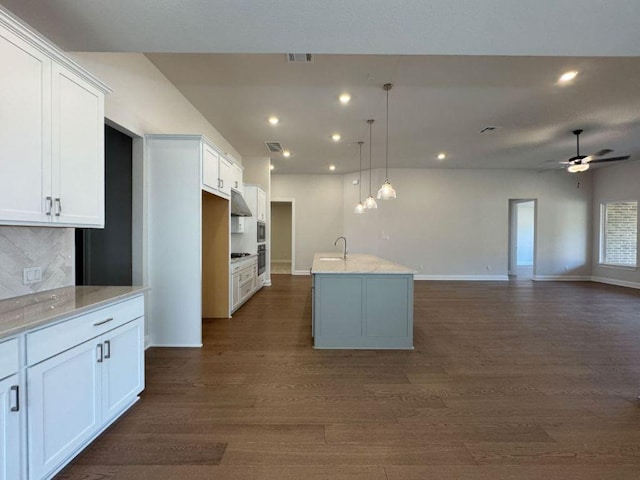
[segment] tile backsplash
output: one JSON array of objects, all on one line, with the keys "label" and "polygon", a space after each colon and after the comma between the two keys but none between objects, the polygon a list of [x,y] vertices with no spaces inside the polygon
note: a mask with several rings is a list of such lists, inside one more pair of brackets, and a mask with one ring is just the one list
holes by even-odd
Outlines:
[{"label": "tile backsplash", "polygon": [[[75,284],[75,232],[73,228],[25,227],[16,227],[0,226],[0,299],[8,298]],[[23,285],[23,269],[29,267],[42,267],[42,281],[29,285]]]}]

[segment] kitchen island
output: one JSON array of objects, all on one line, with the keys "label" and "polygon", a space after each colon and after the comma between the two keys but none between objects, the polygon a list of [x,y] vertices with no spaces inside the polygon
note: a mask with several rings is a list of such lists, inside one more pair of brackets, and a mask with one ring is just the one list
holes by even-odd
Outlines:
[{"label": "kitchen island", "polygon": [[311,273],[313,277],[312,298],[312,334],[314,338],[314,348],[323,349],[413,349],[413,283],[414,271],[408,267],[390,262],[372,255],[360,254],[350,254],[346,257],[333,253],[315,253]]}]

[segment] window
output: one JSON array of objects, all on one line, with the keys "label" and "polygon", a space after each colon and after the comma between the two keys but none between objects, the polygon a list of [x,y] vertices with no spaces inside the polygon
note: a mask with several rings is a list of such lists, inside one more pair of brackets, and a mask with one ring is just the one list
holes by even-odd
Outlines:
[{"label": "window", "polygon": [[626,201],[624,202],[613,202],[601,204],[601,227],[600,264],[630,267],[637,267],[637,235],[638,217],[637,213],[638,201]]}]

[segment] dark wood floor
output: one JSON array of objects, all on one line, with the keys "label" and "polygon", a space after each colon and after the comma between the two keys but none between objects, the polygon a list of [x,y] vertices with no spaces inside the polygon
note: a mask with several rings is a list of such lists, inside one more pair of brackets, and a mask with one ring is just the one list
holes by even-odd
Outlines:
[{"label": "dark wood floor", "polygon": [[511,282],[507,283],[415,282],[415,351],[314,351],[310,344],[310,278],[276,275],[272,287],[264,288],[230,320],[205,320],[203,349],[149,349],[147,353],[147,387],[140,402],[61,473],[57,479],[251,480],[326,479],[409,480],[413,479],[540,480],[639,479],[640,469],[640,291],[592,283]]}]

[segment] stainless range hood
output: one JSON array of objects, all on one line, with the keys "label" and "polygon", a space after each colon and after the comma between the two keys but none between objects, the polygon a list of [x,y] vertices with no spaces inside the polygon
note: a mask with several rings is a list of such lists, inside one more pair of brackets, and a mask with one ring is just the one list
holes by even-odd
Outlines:
[{"label": "stainless range hood", "polygon": [[245,217],[252,216],[252,213],[242,195],[234,190],[231,190],[230,207],[232,216],[240,216]]}]

